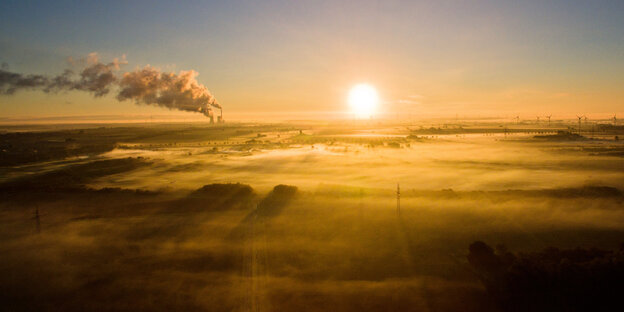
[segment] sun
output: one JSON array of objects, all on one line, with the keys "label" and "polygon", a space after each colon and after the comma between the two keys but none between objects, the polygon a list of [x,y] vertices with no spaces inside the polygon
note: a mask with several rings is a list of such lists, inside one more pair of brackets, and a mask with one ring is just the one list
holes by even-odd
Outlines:
[{"label": "sun", "polygon": [[378,95],[376,90],[373,86],[366,84],[358,84],[351,88],[348,98],[348,102],[351,109],[352,113],[354,113],[356,118],[370,118],[374,113],[378,104],[379,100]]}]

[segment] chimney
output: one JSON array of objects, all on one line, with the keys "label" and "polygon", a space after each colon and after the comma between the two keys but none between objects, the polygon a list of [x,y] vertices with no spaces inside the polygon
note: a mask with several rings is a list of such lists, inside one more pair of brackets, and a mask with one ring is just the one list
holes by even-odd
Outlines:
[{"label": "chimney", "polygon": [[217,119],[217,122],[220,123],[224,123],[224,121],[222,115],[222,108],[220,108],[220,114]]}]

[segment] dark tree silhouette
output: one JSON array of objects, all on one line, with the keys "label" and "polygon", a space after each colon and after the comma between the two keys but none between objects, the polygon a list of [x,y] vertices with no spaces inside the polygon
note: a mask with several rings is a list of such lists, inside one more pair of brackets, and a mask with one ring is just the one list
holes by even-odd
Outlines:
[{"label": "dark tree silhouette", "polygon": [[469,246],[468,260],[490,295],[504,311],[598,311],[609,310],[620,305],[620,293],[624,285],[624,246],[615,251],[600,250],[595,248],[587,249],[580,248],[564,250],[551,247],[539,252],[512,254],[501,246],[495,250],[483,242],[477,241]]}]

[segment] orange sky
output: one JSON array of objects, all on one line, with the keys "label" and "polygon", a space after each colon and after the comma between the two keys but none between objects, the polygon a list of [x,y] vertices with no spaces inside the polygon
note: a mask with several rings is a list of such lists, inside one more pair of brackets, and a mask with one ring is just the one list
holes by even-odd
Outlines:
[{"label": "orange sky", "polygon": [[[105,62],[126,53],[129,63],[123,70],[132,70],[149,64],[166,71],[195,70],[199,72],[198,80],[214,93],[230,119],[253,115],[307,116],[311,119],[348,115],[347,93],[354,84],[367,83],[377,87],[381,100],[377,115],[453,116],[457,114],[474,116],[547,115],[571,116],[578,114],[605,116],[624,112],[624,6],[621,1],[602,1],[583,3],[529,1],[523,2],[450,1],[442,3],[390,1],[386,2],[368,1],[270,1],[259,3],[247,1],[205,2],[180,6],[164,1],[149,7],[122,2],[112,6],[89,4],[3,3],[0,15],[0,62],[7,64],[10,71],[28,74],[59,74],[66,66],[66,57],[80,58],[97,51]],[[160,115],[183,116],[193,113],[170,111],[164,108],[115,101],[113,96],[97,98],[76,91],[54,94],[26,91],[10,96],[0,96],[0,116],[7,118],[102,115]]]}]

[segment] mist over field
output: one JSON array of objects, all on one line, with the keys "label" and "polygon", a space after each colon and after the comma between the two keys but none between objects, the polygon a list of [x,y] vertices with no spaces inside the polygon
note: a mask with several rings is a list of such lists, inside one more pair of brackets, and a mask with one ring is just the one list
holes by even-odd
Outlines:
[{"label": "mist over field", "polygon": [[[355,122],[348,124],[303,123],[202,125],[164,124],[70,128],[58,131],[35,125],[27,131],[6,127],[2,137],[2,183],[0,187],[0,253],[0,296],[6,310],[77,310],[318,311],[484,311],[515,310],[523,301],[530,310],[588,307],[587,302],[575,302],[579,294],[590,292],[579,286],[557,294],[561,305],[547,305],[530,290],[540,279],[559,284],[567,274],[547,271],[569,262],[574,268],[573,280],[602,278],[595,266],[608,257],[609,262],[598,267],[612,277],[621,273],[624,236],[624,163],[622,142],[614,139],[617,130],[606,130],[591,137],[573,137],[556,128],[516,125],[513,131],[477,121],[441,127],[387,123]],[[515,269],[530,264],[534,275],[518,274]],[[592,294],[607,302],[615,297],[608,292]],[[612,279],[603,283],[615,288],[622,283]],[[400,207],[397,207],[397,183],[400,188]]]},{"label": "mist over field", "polygon": [[67,311],[375,312],[380,311],[537,312],[620,311],[624,284],[624,0],[431,1],[320,0],[206,1],[4,1],[0,1],[0,312]]}]

